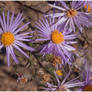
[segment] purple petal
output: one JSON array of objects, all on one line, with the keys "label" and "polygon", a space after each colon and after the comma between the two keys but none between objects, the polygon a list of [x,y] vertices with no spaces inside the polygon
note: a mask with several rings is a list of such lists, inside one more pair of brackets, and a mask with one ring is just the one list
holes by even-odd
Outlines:
[{"label": "purple petal", "polygon": [[21,37],[15,39],[17,40],[24,41],[28,41],[28,42],[32,40],[30,39],[19,38]]},{"label": "purple petal", "polygon": [[13,21],[10,27],[11,32],[14,27],[15,26],[18,24],[22,16],[23,15],[19,13],[16,18],[15,21]]},{"label": "purple petal", "polygon": [[4,26],[1,16],[0,17],[0,22],[3,29],[3,31],[5,31],[4,28],[5,30]]},{"label": "purple petal", "polygon": [[60,82],[58,76],[57,76],[55,71],[54,70],[54,74],[58,83],[59,86],[60,84]]},{"label": "purple petal", "polygon": [[71,17],[70,24],[70,29],[71,27],[74,32],[75,32],[75,26],[72,18]]},{"label": "purple petal", "polygon": [[20,30],[21,32],[23,28],[24,28],[29,24],[31,23],[29,22],[25,24],[14,32],[14,34],[17,34]]},{"label": "purple petal", "polygon": [[[45,20],[46,22],[47,23],[43,22],[47,29],[48,27],[48,31],[52,32],[51,31],[50,25],[47,20],[47,19]],[[44,21],[44,20],[43,19],[43,21]]]},{"label": "purple petal", "polygon": [[69,44],[76,44],[78,42],[76,41],[67,41],[64,43]]},{"label": "purple petal", "polygon": [[6,49],[6,53],[7,57],[8,67],[10,66],[10,49],[7,45]]},{"label": "purple petal", "polygon": [[22,35],[16,35],[15,38],[19,37],[22,38],[30,38],[34,36],[28,36],[24,35],[26,36]]},{"label": "purple petal", "polygon": [[78,7],[77,5],[76,10],[78,10],[84,7],[85,3],[85,1],[78,1],[78,5],[77,3]]},{"label": "purple petal", "polygon": [[12,57],[16,63],[17,65],[19,62],[16,57],[14,53],[13,47],[12,46],[8,47],[10,48],[10,53]]},{"label": "purple petal", "polygon": [[16,36],[18,37],[15,36],[15,40],[26,41],[31,41],[31,39],[27,39],[26,37],[22,38],[24,37],[20,37]]},{"label": "purple petal", "polygon": [[24,19],[23,17],[18,23],[13,25],[11,31],[12,29],[12,32],[16,31],[17,28]]},{"label": "purple petal", "polygon": [[41,28],[42,28],[46,31],[48,31],[48,29],[39,19],[39,21],[41,25],[40,24]]},{"label": "purple petal", "polygon": [[14,15],[14,11],[12,14],[10,23],[8,31],[12,31],[11,28],[13,23]]},{"label": "purple petal", "polygon": [[34,51],[34,49],[21,42],[16,40],[15,43],[16,44],[21,47],[26,49],[30,51]]},{"label": "purple petal", "polygon": [[4,12],[2,13],[3,17],[4,26],[4,30],[6,33],[6,26],[7,28],[6,23],[5,16]]},{"label": "purple petal", "polygon": [[28,58],[30,57],[22,50],[22,49],[17,46],[18,45],[13,44],[14,47],[18,50],[25,56]]},{"label": "purple petal", "polygon": [[63,85],[67,79],[70,75],[70,72],[69,72],[64,79],[61,84]]},{"label": "purple petal", "polygon": [[84,7],[85,2],[81,1],[77,1],[79,2],[75,1],[75,5],[74,8],[78,10],[83,7]]},{"label": "purple petal", "polygon": [[[7,19],[7,29],[10,29],[9,28],[9,12],[8,10]],[[7,30],[7,31],[8,31],[9,30]]]},{"label": "purple petal", "polygon": [[59,52],[61,57],[63,61],[62,62],[63,66],[65,64],[65,60],[66,62],[67,60],[63,52],[61,47],[59,46],[61,45],[57,45],[58,52]]},{"label": "purple petal", "polygon": [[81,24],[88,27],[91,26],[92,26],[92,22],[88,21],[92,19],[92,17],[90,16],[88,16],[84,13],[79,13],[79,16],[81,17],[78,17],[80,21]]},{"label": "purple petal", "polygon": [[77,50],[73,47],[69,45],[65,44],[64,43],[64,47],[69,51],[74,51]]},{"label": "purple petal", "polygon": [[69,35],[65,35],[64,38],[66,40],[71,40],[77,38],[77,35],[76,34],[73,34]]},{"label": "purple petal", "polygon": [[19,13],[16,18],[14,22],[14,25],[18,23],[21,19],[23,14],[21,13],[22,14]]},{"label": "purple petal", "polygon": [[23,36],[33,33],[31,32],[27,32],[25,33],[17,34],[14,36]]},{"label": "purple petal", "polygon": [[72,19],[68,18],[66,22],[65,20],[65,25],[63,26],[64,28],[65,31],[68,27],[69,29],[70,20]]},{"label": "purple petal", "polygon": [[58,6],[49,4],[49,6],[50,6],[57,9],[64,11],[65,11],[67,10],[63,8]]},{"label": "purple petal", "polygon": [[57,25],[61,24],[66,21],[67,21],[68,18],[64,17],[63,17],[54,25]]},{"label": "purple petal", "polygon": [[47,15],[45,16],[49,17],[53,17],[52,18],[63,16],[66,14],[64,13],[56,13]]},{"label": "purple petal", "polygon": [[69,8],[64,1],[61,1],[62,6],[68,10]]},{"label": "purple petal", "polygon": [[76,3],[76,1],[72,1],[72,5],[71,3],[72,8],[75,8],[76,6],[77,1]]},{"label": "purple petal", "polygon": [[81,32],[82,30],[83,29],[78,21],[80,21],[76,18],[78,17],[76,16],[72,19],[74,19],[74,22],[79,29]]}]

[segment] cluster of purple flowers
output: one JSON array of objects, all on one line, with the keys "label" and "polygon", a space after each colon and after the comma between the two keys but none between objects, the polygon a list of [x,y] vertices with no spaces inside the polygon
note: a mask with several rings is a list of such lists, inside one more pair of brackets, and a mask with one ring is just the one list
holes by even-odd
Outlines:
[{"label": "cluster of purple flowers", "polygon": [[[81,83],[77,78],[70,80],[66,81],[68,78],[71,72],[68,72],[70,73],[66,75],[64,79],[62,79],[63,78],[62,67],[63,69],[62,65],[68,64],[70,66],[72,65],[72,61],[74,61],[74,55],[73,51],[77,50],[71,45],[78,43],[76,41],[76,39],[82,32],[85,27],[91,27],[92,25],[92,20],[91,22],[92,17],[91,12],[91,6],[92,6],[91,2],[85,1],[73,1],[68,4],[66,2],[60,1],[58,1],[53,4],[54,5],[50,4],[48,5],[50,6],[54,9],[53,13],[52,13],[45,15],[45,19],[43,18],[41,22],[40,19],[36,26],[38,28],[39,36],[42,37],[36,40],[37,41],[49,41],[43,46],[43,50],[42,48],[41,53],[44,55],[48,54],[52,54],[56,56],[60,56],[61,58],[61,63],[60,68],[61,69],[57,68],[58,65],[56,65],[56,69],[58,70],[54,71],[54,74],[56,78],[57,84],[48,83],[48,81],[46,85],[46,89],[45,87],[44,90],[51,91],[70,91],[72,87],[73,88],[76,87],[80,87],[79,90],[86,91],[92,91],[92,78],[91,70],[90,70],[87,68],[86,70],[84,69],[82,77],[83,77],[85,72],[85,76],[86,75],[83,81]],[[87,9],[85,10],[87,11],[82,11],[83,8]],[[79,31],[76,30],[79,29]],[[86,66],[87,65],[83,66],[86,67]],[[62,80],[61,82],[61,78]]]},{"label": "cluster of purple flowers", "polygon": [[[42,17],[42,21],[36,22],[36,26],[38,34],[39,37],[40,35],[40,38],[35,40],[35,42],[43,41],[47,41],[47,43],[43,45],[43,46],[40,52],[43,56],[47,54],[53,54],[53,55],[61,57],[61,64],[59,68],[57,64],[56,67],[56,71],[54,71],[55,76],[57,81],[57,84],[56,85],[49,83],[47,83],[47,87],[43,89],[45,90],[54,91],[70,91],[70,88],[72,88],[77,86],[81,87],[80,90],[88,91],[91,90],[92,92],[92,74],[90,70],[88,69],[84,69],[83,74],[83,76],[85,76],[82,82],[80,82],[77,78],[67,81],[66,81],[68,77],[69,77],[71,72],[69,70],[69,72],[66,76],[61,83],[61,79],[63,75],[61,69],[62,71],[62,65],[68,64],[70,66],[74,60],[74,55],[73,51],[77,50],[72,46],[72,45],[77,43],[76,38],[78,37],[85,27],[91,27],[92,25],[92,17],[91,12],[92,2],[84,1],[73,1],[68,4],[67,3],[62,1],[58,1],[53,4],[49,4],[55,11],[52,13],[46,15],[45,14],[43,19]],[[15,19],[14,14],[13,12],[11,18],[10,17],[10,12],[8,11],[7,15],[7,19],[4,12],[3,12],[1,17],[0,15],[0,36],[1,34],[0,41],[0,49],[3,47],[7,48],[6,49],[6,54],[7,58],[8,66],[10,66],[10,57],[11,55],[17,65],[19,62],[14,52],[14,48],[28,58],[30,57],[20,48],[23,48],[30,51],[34,51],[37,50],[23,43],[24,41],[28,42],[32,42],[31,41],[30,37],[33,37],[30,35],[32,32],[19,33],[31,22],[29,22],[25,24],[21,27],[19,27],[20,23],[24,20],[21,13],[19,13],[16,17]],[[85,7],[86,11],[81,10]],[[79,31],[75,30],[78,29]]]}]

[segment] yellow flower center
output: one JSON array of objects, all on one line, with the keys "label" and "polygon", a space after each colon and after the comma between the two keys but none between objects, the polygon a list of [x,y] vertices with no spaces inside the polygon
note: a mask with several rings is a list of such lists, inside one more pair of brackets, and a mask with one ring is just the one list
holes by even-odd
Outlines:
[{"label": "yellow flower center", "polygon": [[71,18],[71,17],[76,16],[78,12],[74,9],[69,9],[71,10],[67,11],[67,16]]},{"label": "yellow flower center", "polygon": [[83,91],[92,91],[92,85],[90,84],[86,85],[83,89]]},{"label": "yellow flower center", "polygon": [[8,46],[12,44],[13,44],[14,40],[14,35],[10,32],[4,32],[1,36],[1,42],[2,42],[4,46]]},{"label": "yellow flower center", "polygon": [[84,8],[87,8],[87,5],[85,5]]},{"label": "yellow flower center", "polygon": [[59,76],[62,76],[63,74],[61,70],[56,70],[56,74]]},{"label": "yellow flower center", "polygon": [[62,33],[57,30],[54,30],[51,35],[52,42],[56,44],[58,44],[64,41],[64,37]]},{"label": "yellow flower center", "polygon": [[[87,11],[90,12],[91,12],[91,5],[89,3]],[[84,8],[87,8],[87,5],[85,5]]]}]

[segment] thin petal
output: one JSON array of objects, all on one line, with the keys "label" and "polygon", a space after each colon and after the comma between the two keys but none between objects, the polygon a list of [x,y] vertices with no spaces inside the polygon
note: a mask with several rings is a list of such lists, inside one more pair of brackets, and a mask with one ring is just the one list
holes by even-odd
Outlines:
[{"label": "thin petal", "polygon": [[78,21],[78,19],[76,15],[74,18],[74,22],[76,25],[80,30],[81,32],[83,28],[82,27]]},{"label": "thin petal", "polygon": [[9,26],[9,30],[7,31],[11,31],[11,29],[13,22],[14,17],[14,13],[13,11],[11,18]]},{"label": "thin petal", "polygon": [[14,47],[18,50],[25,56],[28,58],[30,57],[22,50],[22,49],[17,46],[18,45],[13,44]]},{"label": "thin petal", "polygon": [[66,40],[72,40],[78,37],[77,36],[76,34],[72,34],[70,35],[65,35],[64,38]]},{"label": "thin petal", "polygon": [[55,5],[49,4],[49,6],[50,6],[57,9],[64,11],[65,11],[67,10],[63,8]]},{"label": "thin petal", "polygon": [[64,47],[69,51],[74,51],[77,50],[73,47],[69,45],[64,44]]},{"label": "thin petal", "polygon": [[11,27],[13,28],[11,29],[13,33],[15,31],[20,24],[24,19],[23,17],[18,23]]},{"label": "thin petal", "polygon": [[58,83],[59,86],[60,84],[60,82],[58,76],[57,77],[55,70],[54,72],[55,76]]},{"label": "thin petal", "polygon": [[75,26],[72,18],[71,17],[70,24],[70,29],[71,27],[74,32],[75,32]]},{"label": "thin petal", "polygon": [[16,57],[14,53],[13,47],[11,45],[10,48],[10,53],[12,57],[16,63],[17,65],[19,62]]},{"label": "thin petal", "polygon": [[31,23],[29,22],[25,24],[14,32],[14,34],[17,34],[20,30],[21,32],[23,28],[24,28],[29,24]]},{"label": "thin petal", "polygon": [[61,84],[63,85],[67,79],[70,75],[70,72],[69,72],[64,79]]},{"label": "thin petal", "polygon": [[69,9],[68,5],[65,5],[67,4],[63,1],[61,1],[62,6],[68,10]]},{"label": "thin petal", "polygon": [[53,18],[57,17],[61,17],[65,15],[65,13],[53,13],[55,14],[51,14],[45,15],[48,17],[49,16]]},{"label": "thin petal", "polygon": [[31,32],[27,32],[25,33],[17,34],[14,36],[23,36],[33,33]]},{"label": "thin petal", "polygon": [[14,27],[15,26],[17,25],[22,17],[22,14],[19,13],[14,21],[13,20],[14,14],[13,12],[11,20],[13,21],[9,23],[11,23],[10,28],[11,32]]},{"label": "thin petal", "polygon": [[54,25],[57,25],[61,24],[67,20],[67,18],[63,17]]},{"label": "thin petal", "polygon": [[6,24],[5,15],[3,11],[3,15],[2,13],[3,17],[4,27],[4,31],[6,31]]},{"label": "thin petal", "polygon": [[79,86],[80,87],[81,85],[82,87],[84,82],[79,82],[77,83],[65,84],[66,89],[67,88],[78,87]]},{"label": "thin petal", "polygon": [[5,28],[4,29],[4,25],[1,17],[0,15],[0,19],[1,27],[3,28],[3,32]]},{"label": "thin petal", "polygon": [[[9,10],[7,15],[7,29],[9,28]],[[8,30],[7,31],[8,31]]]},{"label": "thin petal", "polygon": [[21,42],[16,40],[15,43],[16,44],[21,47],[26,49],[30,51],[34,51],[34,49]]},{"label": "thin petal", "polygon": [[6,53],[7,57],[8,67],[10,66],[10,48],[8,47],[6,47]]}]

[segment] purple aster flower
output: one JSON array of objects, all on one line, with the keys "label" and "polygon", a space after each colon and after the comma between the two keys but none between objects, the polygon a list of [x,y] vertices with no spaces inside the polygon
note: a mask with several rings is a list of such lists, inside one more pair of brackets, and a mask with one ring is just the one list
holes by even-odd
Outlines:
[{"label": "purple aster flower", "polygon": [[45,18],[44,20],[43,18],[41,22],[40,19],[38,24],[38,21],[36,27],[38,28],[37,32],[39,33],[38,35],[42,38],[36,39],[35,43],[36,42],[43,41],[47,41],[47,43],[43,45],[43,47],[41,51],[41,54],[43,54],[43,56],[47,54],[52,54],[56,56],[61,56],[62,62],[62,64],[67,64],[65,63],[71,64],[70,60],[71,61],[74,59],[73,54],[71,51],[75,51],[75,48],[71,46],[73,44],[78,42],[74,41],[75,38],[76,40],[77,36],[76,34],[70,34],[72,33],[72,29],[63,30],[60,26],[55,25],[54,22],[56,20],[49,18],[49,20],[48,20]]},{"label": "purple aster flower", "polygon": [[14,52],[14,51],[13,47],[24,55],[28,58],[29,57],[21,48],[21,47],[30,51],[33,51],[34,49],[28,46],[21,41],[27,41],[27,42],[31,40],[29,38],[32,36],[26,36],[32,32],[20,33],[18,32],[21,32],[29,23],[29,22],[25,24],[21,27],[20,28],[18,27],[20,24],[24,19],[23,17],[22,19],[22,14],[19,13],[15,19],[14,18],[14,11],[12,14],[11,19],[9,18],[10,14],[8,10],[7,19],[5,19],[5,15],[3,11],[2,16],[0,16],[0,26],[1,24],[0,33],[1,37],[0,38],[1,38],[0,42],[1,40],[0,45],[0,49],[4,46],[6,48],[6,52],[8,64],[9,67],[10,65],[10,54],[16,63],[17,65],[19,61],[18,61]]},{"label": "purple aster flower", "polygon": [[[49,16],[53,18],[54,17],[55,18],[59,18],[59,20],[56,24],[58,25],[63,23],[64,25],[63,24],[64,29],[67,28],[72,28],[72,31],[76,32],[75,31],[76,26],[80,31],[82,31],[84,26],[87,27],[91,26],[92,25],[92,21],[91,23],[89,20],[90,15],[89,17],[87,13],[86,15],[86,13],[81,11],[80,9],[82,9],[84,7],[85,3],[86,2],[80,1],[72,1],[72,4],[71,2],[70,7],[64,2],[63,1],[59,1],[58,3],[59,5],[53,4],[55,5],[49,4],[50,6],[59,10],[60,11],[55,13],[55,12],[52,14],[50,14],[45,16]],[[63,6],[59,6],[60,4]]]},{"label": "purple aster flower", "polygon": [[81,89],[83,91],[92,91],[92,70],[90,68],[89,63],[88,65],[86,61],[83,71],[84,69],[83,74],[83,81],[85,81],[82,86]]},{"label": "purple aster flower", "polygon": [[[55,77],[56,77],[57,84],[56,85],[47,82],[47,84],[46,84],[46,88],[43,88],[44,90],[47,90],[47,91],[70,91],[70,89],[75,87],[80,87],[81,85],[83,85],[83,82],[80,82],[79,80],[77,80],[79,78],[79,76],[71,80],[70,80],[66,82],[66,80],[68,79],[71,73],[70,71],[64,78],[64,79],[62,79],[63,78],[62,76],[60,77],[60,73],[57,73],[57,71],[60,71],[60,69],[55,71],[54,71]],[[60,80],[62,80],[61,82]],[[59,75],[58,74],[59,74]],[[60,79],[61,78],[61,79]]]}]

